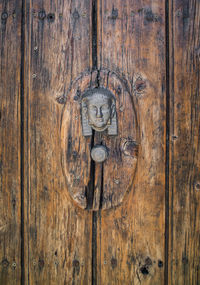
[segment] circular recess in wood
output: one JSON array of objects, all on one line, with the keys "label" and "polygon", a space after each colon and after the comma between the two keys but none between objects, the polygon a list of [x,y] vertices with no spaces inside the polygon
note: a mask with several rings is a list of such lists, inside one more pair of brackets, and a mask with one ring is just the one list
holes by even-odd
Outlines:
[{"label": "circular recess in wood", "polygon": [[[80,208],[91,210],[108,209],[119,205],[123,200],[125,194],[131,187],[134,178],[137,162],[139,142],[138,126],[133,94],[131,94],[129,83],[115,73],[107,70],[96,70],[82,75],[72,83],[71,87],[64,99],[65,103],[62,116],[61,135],[62,159],[63,172],[66,178],[67,188],[72,198]],[[106,149],[105,159],[101,161],[96,161],[91,158],[91,152],[97,144],[102,150]],[[88,108],[93,108],[91,117],[90,119]],[[95,127],[94,113],[98,118]],[[93,124],[89,121],[93,119]]]}]

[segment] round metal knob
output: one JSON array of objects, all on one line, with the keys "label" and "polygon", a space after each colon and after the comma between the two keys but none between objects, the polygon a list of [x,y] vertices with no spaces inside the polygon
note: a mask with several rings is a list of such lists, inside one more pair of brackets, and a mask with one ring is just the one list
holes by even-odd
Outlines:
[{"label": "round metal knob", "polygon": [[94,146],[91,151],[91,155],[92,159],[96,162],[100,162],[99,163],[103,162],[107,159],[108,155],[108,151],[106,147],[102,145],[96,145],[98,146]]}]

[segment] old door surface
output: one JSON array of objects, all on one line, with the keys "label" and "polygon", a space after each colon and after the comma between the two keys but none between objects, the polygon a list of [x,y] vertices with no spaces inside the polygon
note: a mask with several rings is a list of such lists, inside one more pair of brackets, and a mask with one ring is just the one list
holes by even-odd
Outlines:
[{"label": "old door surface", "polygon": [[200,41],[199,35],[200,23],[200,2],[196,0],[66,0],[0,0],[0,30],[1,34],[0,49],[0,204],[0,285],[29,284],[88,284],[109,285],[113,284],[192,285],[200,284],[200,109],[199,83]]}]

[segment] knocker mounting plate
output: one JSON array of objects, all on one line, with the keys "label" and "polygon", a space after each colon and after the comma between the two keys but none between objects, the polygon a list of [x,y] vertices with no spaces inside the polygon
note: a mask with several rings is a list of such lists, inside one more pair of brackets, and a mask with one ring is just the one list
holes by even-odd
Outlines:
[{"label": "knocker mounting plate", "polygon": [[67,95],[63,111],[61,133],[62,157],[62,164],[68,187],[68,191],[73,199],[81,208],[91,210],[108,209],[118,205],[122,202],[125,194],[132,184],[136,168],[139,142],[138,126],[133,97],[129,89],[128,81],[122,80],[113,72],[106,70],[92,72],[82,76],[75,81]]}]

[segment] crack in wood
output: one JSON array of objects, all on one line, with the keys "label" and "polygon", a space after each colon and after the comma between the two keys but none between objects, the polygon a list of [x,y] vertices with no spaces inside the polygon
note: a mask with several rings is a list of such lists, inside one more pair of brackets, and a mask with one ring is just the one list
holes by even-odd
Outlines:
[{"label": "crack in wood", "polygon": [[[94,195],[95,176],[95,163],[91,158],[90,173],[90,179],[87,187],[86,188],[86,194],[87,205],[86,209],[92,209],[93,205]],[[93,148],[94,144],[95,131],[93,129],[92,133],[91,142],[91,149]]]}]

